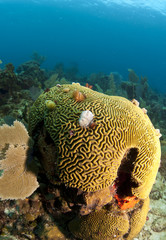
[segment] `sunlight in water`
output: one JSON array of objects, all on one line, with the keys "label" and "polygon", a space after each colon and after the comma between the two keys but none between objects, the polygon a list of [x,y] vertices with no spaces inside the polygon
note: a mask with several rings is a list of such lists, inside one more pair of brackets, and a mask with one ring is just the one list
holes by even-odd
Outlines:
[{"label": "sunlight in water", "polygon": [[[88,5],[90,6],[94,5],[95,6],[99,6],[97,5],[103,4],[108,6],[114,4],[118,5],[125,6],[140,8],[145,8],[153,10],[159,12],[164,15],[166,15],[166,0],[157,0],[159,1],[153,0],[148,1],[146,0],[136,0],[138,1],[132,0],[96,0],[92,1],[86,0],[31,0],[32,2],[37,3],[55,3],[57,2],[69,4],[71,5],[76,4],[82,5],[87,7]],[[3,2],[5,0],[0,0],[0,2]],[[15,0],[17,1],[19,0]]]}]

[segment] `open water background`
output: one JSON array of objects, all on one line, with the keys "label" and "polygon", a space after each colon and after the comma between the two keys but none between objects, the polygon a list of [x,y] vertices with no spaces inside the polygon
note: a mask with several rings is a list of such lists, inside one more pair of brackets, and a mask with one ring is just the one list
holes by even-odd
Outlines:
[{"label": "open water background", "polygon": [[0,0],[0,58],[3,63],[0,68],[11,61],[16,67],[26,61],[30,60],[32,54],[35,51],[42,55],[46,56],[46,60],[41,67],[51,69],[58,63],[62,62],[67,66],[77,65],[79,69],[79,73],[85,75],[95,72],[104,72],[102,73],[119,72],[126,80],[128,75],[128,69],[131,68],[140,76],[147,76],[151,86],[162,93],[166,92],[166,0],[158,1],[146,1],[140,0],[136,1],[128,0],[96,0],[92,1],[82,0],[22,0],[18,1],[14,0]]}]

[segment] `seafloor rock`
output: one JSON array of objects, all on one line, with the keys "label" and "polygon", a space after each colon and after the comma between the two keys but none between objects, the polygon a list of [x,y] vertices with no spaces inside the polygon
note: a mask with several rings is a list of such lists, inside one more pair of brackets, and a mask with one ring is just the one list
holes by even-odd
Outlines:
[{"label": "seafloor rock", "polygon": [[60,228],[55,224],[53,224],[50,226],[47,224],[46,223],[41,231],[40,231],[39,235],[41,240],[66,240],[66,236],[65,236]]},{"label": "seafloor rock", "polygon": [[161,218],[159,216],[159,218],[153,221],[151,229],[155,232],[160,232],[166,229],[166,218],[165,217]]},{"label": "seafloor rock", "polygon": [[[152,199],[150,203],[150,210],[148,214],[147,220],[142,230],[138,236],[134,240],[160,240],[165,240],[166,238],[166,197],[165,180],[163,176],[159,173],[157,174],[157,178],[154,186],[150,195],[150,199],[152,195]],[[160,197],[154,198],[154,194],[156,191],[157,190],[158,190],[160,194]]]},{"label": "seafloor rock", "polygon": [[166,180],[166,141],[162,141],[161,144],[162,157],[161,164],[160,173],[161,171],[162,177],[163,175]]}]

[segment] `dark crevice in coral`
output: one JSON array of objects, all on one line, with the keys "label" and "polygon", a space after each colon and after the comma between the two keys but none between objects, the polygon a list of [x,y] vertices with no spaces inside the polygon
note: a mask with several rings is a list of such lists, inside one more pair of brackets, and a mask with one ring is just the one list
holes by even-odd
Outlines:
[{"label": "dark crevice in coral", "polygon": [[33,139],[35,143],[37,139],[42,128],[44,124],[44,120],[42,120],[36,124],[35,127],[30,135],[31,136],[33,136]]},{"label": "dark crevice in coral", "polygon": [[35,145],[34,146],[34,156],[36,156],[40,163],[40,170],[45,173],[50,182],[55,184],[61,182],[59,178],[58,173],[56,166],[57,166],[57,162],[56,159],[58,159],[57,152],[58,154],[57,148],[54,143],[47,130],[41,126],[43,122],[39,122],[41,123],[37,126],[36,133],[36,134],[34,138]]},{"label": "dark crevice in coral", "polygon": [[132,196],[131,188],[135,188],[138,187],[138,183],[136,183],[133,179],[131,175],[133,171],[134,165],[133,163],[135,162],[138,154],[138,149],[136,148],[131,148],[127,150],[122,160],[120,167],[119,167],[117,176],[118,176],[116,180],[117,189],[117,193],[120,197],[131,196]]}]

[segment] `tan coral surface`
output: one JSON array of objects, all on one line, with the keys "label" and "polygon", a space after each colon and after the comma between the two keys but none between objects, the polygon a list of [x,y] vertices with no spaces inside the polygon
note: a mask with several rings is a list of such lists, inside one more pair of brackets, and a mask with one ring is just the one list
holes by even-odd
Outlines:
[{"label": "tan coral surface", "polygon": [[2,172],[2,176],[0,176],[0,197],[3,201],[3,199],[23,199],[27,197],[33,193],[37,189],[38,185],[37,179],[34,173],[30,171],[26,168],[27,154],[29,148],[29,144],[30,138],[26,129],[24,125],[20,121],[15,121],[13,126],[4,125],[0,127],[0,169]]}]

